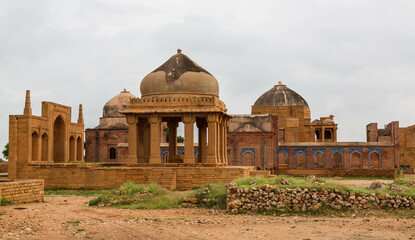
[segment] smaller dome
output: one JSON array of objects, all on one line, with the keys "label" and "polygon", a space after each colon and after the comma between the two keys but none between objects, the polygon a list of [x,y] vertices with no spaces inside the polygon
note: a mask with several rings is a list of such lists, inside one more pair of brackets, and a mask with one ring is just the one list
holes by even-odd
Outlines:
[{"label": "smaller dome", "polygon": [[309,108],[308,103],[299,94],[292,90],[287,87],[280,82],[279,83],[259,97],[254,104],[256,106],[288,106],[303,105],[307,108]]},{"label": "smaller dome", "polygon": [[322,123],[326,125],[333,124],[335,124],[333,120],[331,119],[325,119],[325,121],[324,119]]},{"label": "smaller dome", "polygon": [[103,112],[103,117],[126,117],[123,115],[119,113],[121,112],[119,111],[126,110],[131,98],[135,98],[135,96],[125,89],[122,92],[111,99],[104,105]]}]

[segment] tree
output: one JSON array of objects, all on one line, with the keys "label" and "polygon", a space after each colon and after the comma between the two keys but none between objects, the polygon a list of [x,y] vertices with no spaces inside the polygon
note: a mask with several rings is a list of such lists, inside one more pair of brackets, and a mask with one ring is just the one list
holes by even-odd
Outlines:
[{"label": "tree", "polygon": [[8,159],[9,151],[9,143],[7,143],[4,148],[5,148],[2,152],[3,155],[6,160]]},{"label": "tree", "polygon": [[179,135],[178,137],[177,135],[177,142],[179,143],[183,143],[184,141],[184,137],[183,137]]},{"label": "tree", "polygon": [[166,142],[169,142],[169,128],[168,127],[164,127],[163,130],[165,132],[166,136]]}]

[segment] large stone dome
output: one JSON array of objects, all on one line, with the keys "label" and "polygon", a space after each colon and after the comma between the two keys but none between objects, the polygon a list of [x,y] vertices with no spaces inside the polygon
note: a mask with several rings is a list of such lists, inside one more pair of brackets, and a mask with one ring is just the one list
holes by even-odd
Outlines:
[{"label": "large stone dome", "polygon": [[271,89],[266,92],[257,99],[254,105],[255,106],[286,106],[303,105],[308,108],[309,108],[308,103],[299,94],[292,90],[287,87],[280,82]]},{"label": "large stone dome", "polygon": [[141,83],[140,89],[142,96],[173,94],[186,94],[209,95],[219,96],[219,86],[217,80],[207,71],[194,62],[188,57],[181,53],[180,48],[175,55],[174,55],[162,65],[144,78]]},{"label": "large stone dome", "polygon": [[125,89],[122,92],[111,99],[104,105],[103,112],[103,116],[104,118],[109,117],[120,117],[125,118],[125,116],[119,113],[121,112],[119,111],[126,110],[131,98],[135,98],[135,96]]}]

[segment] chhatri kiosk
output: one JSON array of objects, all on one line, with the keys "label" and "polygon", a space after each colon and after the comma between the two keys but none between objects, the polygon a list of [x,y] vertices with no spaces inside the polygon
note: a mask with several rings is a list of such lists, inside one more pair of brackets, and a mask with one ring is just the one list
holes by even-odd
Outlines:
[{"label": "chhatri kiosk", "polygon": [[[178,49],[177,53],[155,70],[142,79],[140,89],[142,98],[132,98],[127,109],[121,112],[126,115],[128,126],[128,165],[161,164],[160,139],[161,123],[166,121],[169,132],[169,157],[168,163],[181,163],[185,165],[196,164],[211,166],[226,166],[228,162],[226,149],[227,128],[230,117],[227,113],[226,105],[219,99],[219,88],[217,80],[208,72],[185,55]],[[177,154],[177,130],[179,122],[184,122],[184,154]],[[194,135],[195,125],[198,131],[198,146],[195,151]]]}]

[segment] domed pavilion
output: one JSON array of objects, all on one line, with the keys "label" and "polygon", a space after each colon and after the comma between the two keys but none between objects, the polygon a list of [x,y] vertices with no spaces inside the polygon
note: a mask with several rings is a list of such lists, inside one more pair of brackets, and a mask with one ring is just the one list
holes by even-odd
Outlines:
[{"label": "domed pavilion", "polygon": [[[126,110],[120,112],[126,116],[129,130],[128,135],[128,164],[132,165],[140,163],[161,164],[160,151],[160,124],[165,121],[169,130],[169,162],[189,164],[201,163],[207,165],[227,165],[226,143],[227,125],[230,117],[227,113],[226,105],[219,99],[219,87],[218,82],[211,74],[182,53],[180,48],[177,53],[143,79],[140,86],[141,98],[132,98]],[[184,122],[184,155],[179,155],[177,151],[177,129],[179,122]],[[198,153],[196,158],[194,146],[194,128],[195,122],[198,129]]]},{"label": "domed pavilion", "polygon": [[252,107],[252,114],[271,114],[278,115],[278,121],[280,132],[284,142],[337,142],[337,124],[335,124],[333,120],[334,116],[323,117],[318,120],[311,121],[309,105],[303,97],[280,82],[279,83],[259,97]]}]

